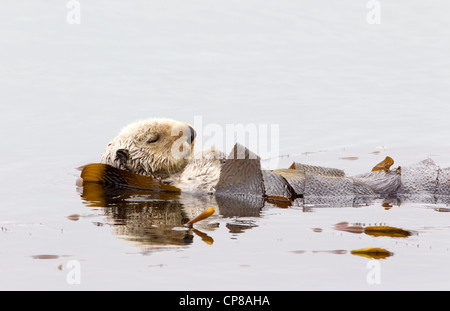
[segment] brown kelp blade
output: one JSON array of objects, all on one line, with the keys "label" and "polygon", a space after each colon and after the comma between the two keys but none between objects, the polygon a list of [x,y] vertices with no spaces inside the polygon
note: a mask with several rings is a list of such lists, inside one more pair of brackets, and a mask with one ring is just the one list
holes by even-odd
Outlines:
[{"label": "brown kelp blade", "polygon": [[399,228],[395,227],[387,226],[369,226],[365,227],[357,225],[350,226],[347,222],[343,222],[335,225],[336,230],[344,231],[352,233],[364,233],[371,236],[380,237],[380,236],[398,238],[408,237],[414,234],[413,232]]},{"label": "brown kelp blade", "polygon": [[83,183],[98,183],[106,185],[111,185],[134,188],[143,189],[157,190],[161,191],[180,192],[180,189],[170,185],[163,184],[160,180],[147,176],[137,174],[116,168],[106,164],[95,163],[84,166],[81,175]]},{"label": "brown kelp blade", "polygon": [[379,163],[375,166],[373,167],[372,171],[389,171],[389,168],[394,164],[394,160],[391,157],[387,156],[383,161]]},{"label": "brown kelp blade", "polygon": [[412,235],[412,232],[399,228],[387,226],[367,226],[369,227],[365,227],[364,231],[367,235],[376,236],[399,237],[408,237]]},{"label": "brown kelp blade", "polygon": [[215,211],[213,207],[210,207],[198,216],[195,218],[191,220],[187,223],[186,222],[186,226],[191,227],[196,223],[209,217],[215,213]]},{"label": "brown kelp blade", "polygon": [[89,182],[88,182],[83,185],[83,187],[81,196],[89,207],[105,207],[107,204],[107,200],[105,197],[105,190],[103,185],[99,183]]},{"label": "brown kelp blade", "polygon": [[205,233],[200,231],[196,229],[192,229],[192,233],[193,232],[199,236],[206,244],[211,245],[214,243],[214,239]]},{"label": "brown kelp blade", "polygon": [[380,248],[365,248],[363,249],[353,250],[352,249],[351,254],[360,256],[372,259],[383,259],[389,257],[393,255],[393,253],[388,251],[388,250]]}]

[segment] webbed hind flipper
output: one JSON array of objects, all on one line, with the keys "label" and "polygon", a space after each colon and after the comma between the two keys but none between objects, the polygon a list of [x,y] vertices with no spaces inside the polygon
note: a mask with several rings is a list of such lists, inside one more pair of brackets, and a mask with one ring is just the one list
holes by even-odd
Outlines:
[{"label": "webbed hind flipper", "polygon": [[306,174],[317,175],[335,177],[345,177],[345,173],[344,171],[339,169],[326,167],[309,165],[294,162],[289,168],[289,169],[293,169],[302,171],[306,176]]},{"label": "webbed hind flipper", "polygon": [[281,174],[276,171],[271,171],[263,170],[263,176],[265,189],[265,193],[268,198],[274,200],[289,201],[293,200],[298,197],[300,197],[303,193],[303,186],[301,191],[297,191],[293,188],[288,180]]},{"label": "webbed hind flipper", "polygon": [[371,172],[366,173],[354,176],[353,178],[355,182],[361,183],[371,188],[374,193],[379,194],[387,195],[396,193],[401,185],[401,180],[400,169],[394,170],[390,170],[390,167],[394,164],[394,160],[388,156],[382,161],[374,166]]},{"label": "webbed hind flipper", "polygon": [[[293,198],[302,196],[304,194],[305,186],[305,180],[306,176],[304,172],[304,171],[292,169],[279,169],[277,170],[271,171],[276,174],[281,176],[289,185],[294,192],[295,196],[296,197]],[[268,188],[269,187],[266,187],[266,192]]]},{"label": "webbed hind flipper", "polygon": [[265,191],[261,166],[259,157],[248,149],[240,144],[236,144],[223,165],[222,164],[219,181],[216,186],[216,195],[225,195],[229,196],[242,195],[263,196],[265,195]]}]

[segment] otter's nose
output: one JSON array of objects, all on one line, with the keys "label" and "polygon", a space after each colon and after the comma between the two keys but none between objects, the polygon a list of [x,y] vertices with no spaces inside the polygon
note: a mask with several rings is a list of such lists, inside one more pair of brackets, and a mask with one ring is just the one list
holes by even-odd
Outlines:
[{"label": "otter's nose", "polygon": [[118,159],[122,161],[126,161],[128,159],[129,155],[129,151],[126,149],[118,149],[116,152],[116,159]]},{"label": "otter's nose", "polygon": [[189,125],[190,133],[189,142],[191,145],[194,141],[196,136],[196,131],[190,126]]}]

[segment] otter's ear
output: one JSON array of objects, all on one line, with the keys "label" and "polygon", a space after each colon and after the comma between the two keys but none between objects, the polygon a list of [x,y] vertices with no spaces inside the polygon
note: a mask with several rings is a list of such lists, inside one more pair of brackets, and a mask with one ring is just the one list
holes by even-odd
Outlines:
[{"label": "otter's ear", "polygon": [[238,195],[265,196],[265,191],[263,177],[261,169],[260,158],[245,147],[239,144],[236,144],[221,169],[219,181],[216,187],[216,195],[228,195],[233,196]]}]

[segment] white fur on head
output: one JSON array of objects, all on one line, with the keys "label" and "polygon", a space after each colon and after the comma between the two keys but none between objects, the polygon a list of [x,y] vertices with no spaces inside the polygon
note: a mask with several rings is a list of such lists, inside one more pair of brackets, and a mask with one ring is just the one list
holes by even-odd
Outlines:
[{"label": "white fur on head", "polygon": [[200,152],[192,159],[183,171],[179,178],[175,180],[172,185],[180,189],[184,192],[198,192],[215,193],[215,187],[219,179],[222,165],[224,163],[226,156],[220,151],[212,147]]},{"label": "white fur on head", "polygon": [[188,163],[194,146],[193,128],[188,124],[169,119],[154,118],[135,122],[123,128],[119,135],[110,142],[102,155],[101,162],[112,166],[139,174],[161,178],[166,178],[174,174],[181,172]]}]

